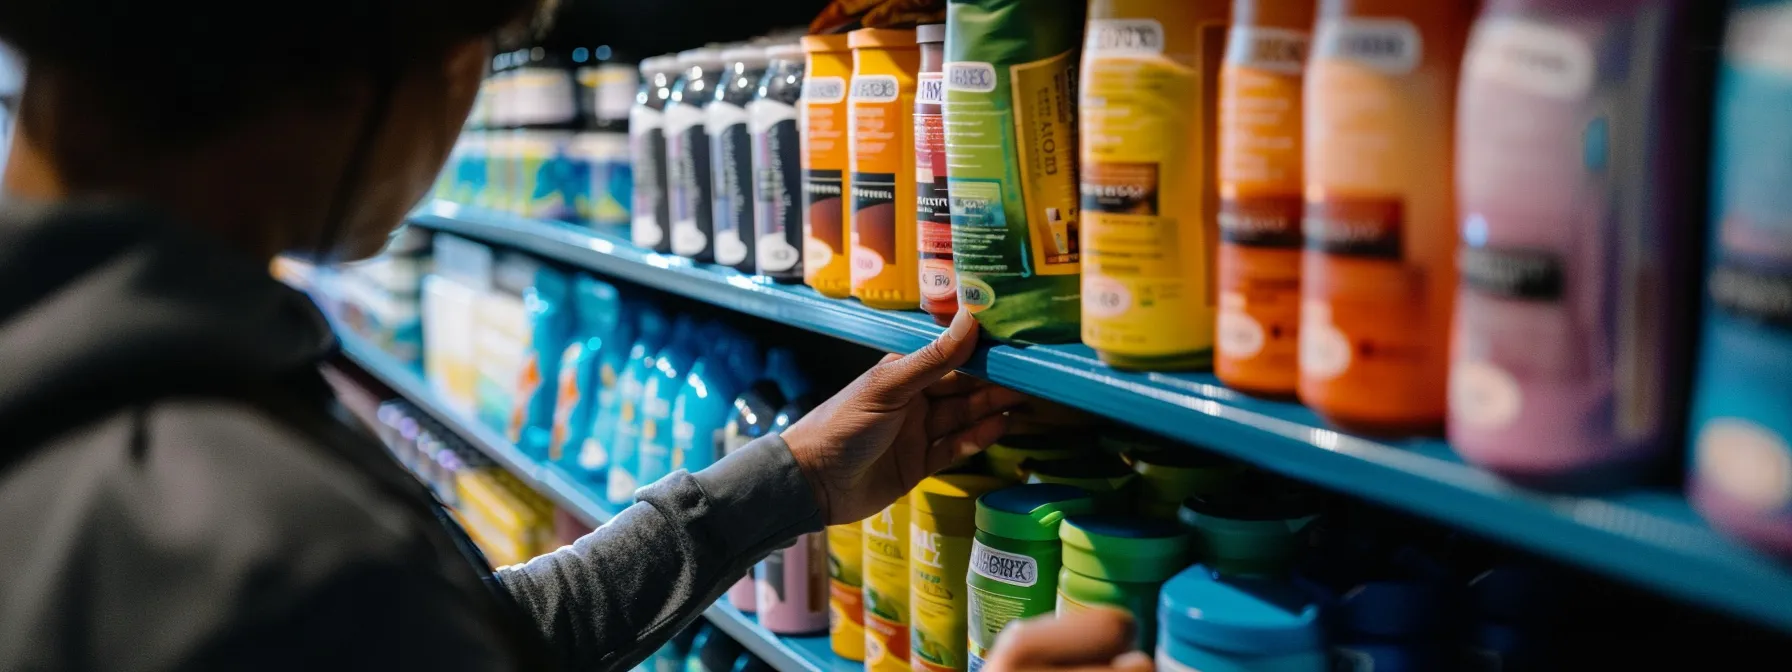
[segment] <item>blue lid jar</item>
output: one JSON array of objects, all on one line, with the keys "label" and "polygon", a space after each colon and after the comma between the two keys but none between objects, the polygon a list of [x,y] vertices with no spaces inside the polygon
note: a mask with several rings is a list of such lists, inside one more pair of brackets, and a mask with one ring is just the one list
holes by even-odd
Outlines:
[{"label": "blue lid jar", "polygon": [[1193,566],[1176,575],[1164,585],[1159,602],[1160,633],[1157,665],[1166,672],[1323,672],[1327,669],[1319,609],[1304,591],[1285,581],[1258,577],[1220,577],[1203,565]]}]

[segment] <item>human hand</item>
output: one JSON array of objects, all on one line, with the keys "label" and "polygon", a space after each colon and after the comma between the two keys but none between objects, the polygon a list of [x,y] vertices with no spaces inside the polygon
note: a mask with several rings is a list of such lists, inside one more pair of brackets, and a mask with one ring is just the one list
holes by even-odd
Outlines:
[{"label": "human hand", "polygon": [[976,321],[961,309],[944,335],[908,356],[890,355],[782,433],[811,487],[829,525],[856,522],[878,512],[912,489],[920,480],[984,448],[1002,436],[1007,426],[1003,411],[1022,402],[1024,395],[953,371],[974,353],[977,336]]},{"label": "human hand", "polygon": [[1131,615],[1116,609],[1097,607],[1062,614],[1056,617],[1048,615],[1010,624],[1001,634],[990,651],[983,668],[984,672],[1154,672],[1154,663],[1148,654],[1133,650],[1135,625]]}]

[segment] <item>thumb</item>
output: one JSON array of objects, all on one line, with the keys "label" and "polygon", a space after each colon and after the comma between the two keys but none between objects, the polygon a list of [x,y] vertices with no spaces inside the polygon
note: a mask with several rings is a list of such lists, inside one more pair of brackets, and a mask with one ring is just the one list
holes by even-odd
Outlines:
[{"label": "thumb", "polygon": [[908,399],[918,394],[967,361],[974,353],[977,340],[977,323],[967,310],[960,309],[945,332],[922,348],[906,356],[878,366],[885,371],[875,378],[877,391],[896,399]]}]

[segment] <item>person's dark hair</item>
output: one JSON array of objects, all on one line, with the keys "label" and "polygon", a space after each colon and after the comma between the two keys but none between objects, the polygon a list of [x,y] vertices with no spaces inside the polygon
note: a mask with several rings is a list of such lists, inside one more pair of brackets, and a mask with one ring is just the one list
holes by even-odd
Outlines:
[{"label": "person's dark hair", "polygon": [[136,127],[140,141],[179,144],[241,118],[280,95],[352,72],[397,72],[415,63],[436,62],[449,46],[479,36],[521,32],[544,15],[544,0],[290,0],[283,2],[248,2],[233,0],[0,0],[0,39],[22,52],[29,70],[78,84],[83,102],[99,106],[113,127]]}]

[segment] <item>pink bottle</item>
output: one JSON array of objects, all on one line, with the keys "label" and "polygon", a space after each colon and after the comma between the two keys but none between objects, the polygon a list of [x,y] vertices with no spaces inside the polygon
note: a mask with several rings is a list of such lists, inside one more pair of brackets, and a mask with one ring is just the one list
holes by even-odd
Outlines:
[{"label": "pink bottle", "polygon": [[753,575],[755,570],[742,578],[730,587],[726,594],[728,602],[737,609],[745,613],[754,613],[757,608],[756,582]]},{"label": "pink bottle", "polygon": [[1696,55],[1688,45],[1701,16],[1684,0],[1489,0],[1475,25],[1463,64],[1458,112],[1458,186],[1461,232],[1460,274],[1449,390],[1448,438],[1465,459],[1519,480],[1560,487],[1580,488],[1623,484],[1680,437],[1698,234],[1696,144],[1706,128],[1695,111],[1709,100],[1687,74]]},{"label": "pink bottle", "polygon": [[775,551],[757,565],[755,572],[758,596],[757,609],[760,623],[773,633],[785,635],[824,633],[828,627],[828,558],[824,533],[811,533],[800,536],[792,547]]}]

